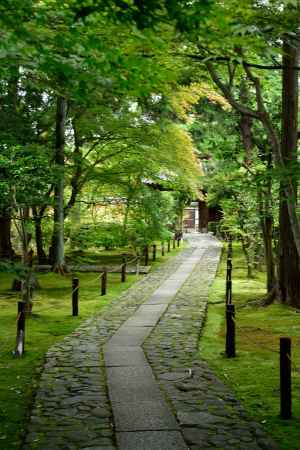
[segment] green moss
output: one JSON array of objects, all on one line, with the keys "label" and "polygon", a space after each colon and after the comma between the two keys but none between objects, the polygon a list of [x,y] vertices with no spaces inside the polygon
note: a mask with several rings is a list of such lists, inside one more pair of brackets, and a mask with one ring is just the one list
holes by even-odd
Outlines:
[{"label": "green moss", "polygon": [[[208,315],[201,343],[201,355],[224,381],[231,386],[237,396],[242,402],[248,412],[254,419],[263,424],[268,433],[274,437],[284,449],[294,450],[299,449],[300,435],[299,421],[300,417],[300,373],[300,317],[294,309],[284,305],[276,304],[266,307],[259,307],[249,306],[238,308],[246,303],[260,299],[265,293],[265,277],[263,273],[256,272],[253,279],[246,279],[246,271],[239,247],[235,247],[233,263],[233,301],[237,305],[236,316],[237,331],[236,335],[237,357],[233,359],[228,359],[224,356],[225,336],[224,309],[225,275],[226,263],[223,257],[216,279],[210,291]],[[280,399],[279,382],[279,338],[284,335],[292,337],[293,379],[293,419],[285,422],[279,418]]]}]

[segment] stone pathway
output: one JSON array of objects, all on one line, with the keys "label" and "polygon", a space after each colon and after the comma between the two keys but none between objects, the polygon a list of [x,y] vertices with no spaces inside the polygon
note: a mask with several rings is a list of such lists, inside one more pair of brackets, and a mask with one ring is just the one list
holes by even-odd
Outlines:
[{"label": "stone pathway", "polygon": [[168,407],[153,375],[151,368],[144,355],[141,346],[149,335],[167,309],[169,304],[201,258],[204,250],[202,247],[195,247],[193,252],[187,257],[180,266],[126,322],[122,325],[105,346],[104,354],[107,370],[108,387],[115,423],[117,440],[120,450],[160,450],[163,442],[163,450],[188,450],[180,432],[178,424],[173,414]]},{"label": "stone pathway", "polygon": [[[33,408],[30,424],[23,450],[158,450],[204,450],[214,448],[227,450],[231,449],[252,450],[277,448],[273,442],[267,438],[259,425],[247,419],[242,407],[234,398],[231,392],[217,379],[204,362],[197,357],[199,337],[206,313],[208,287],[213,279],[219,259],[220,245],[211,235],[190,235],[191,246],[134,285],[119,298],[112,302],[101,316],[94,317],[83,323],[76,331],[49,350]],[[144,346],[146,357],[141,346],[148,335]]]},{"label": "stone pathway", "polygon": [[278,449],[277,445],[267,437],[262,427],[247,417],[242,406],[234,397],[230,389],[221,382],[209,368],[206,362],[200,359],[198,354],[201,343],[201,330],[205,320],[209,287],[214,278],[219,258],[219,247],[211,240],[195,238],[194,245],[202,245],[205,249],[202,259],[187,281],[179,291],[162,319],[147,340],[144,346],[147,358],[150,363],[159,382],[161,389],[169,400],[171,407],[175,414],[186,443],[190,450],[208,450],[212,449],[233,450],[241,450]]},{"label": "stone pathway", "polygon": [[38,389],[32,410],[30,421],[22,450],[116,450],[115,434],[110,404],[107,391],[106,374],[102,357],[102,347],[118,329],[135,311],[181,264],[192,252],[193,248],[188,248],[140,280],[119,297],[109,304],[100,316],[96,316],[86,321],[73,333],[55,345],[47,352],[45,365],[40,380]]}]

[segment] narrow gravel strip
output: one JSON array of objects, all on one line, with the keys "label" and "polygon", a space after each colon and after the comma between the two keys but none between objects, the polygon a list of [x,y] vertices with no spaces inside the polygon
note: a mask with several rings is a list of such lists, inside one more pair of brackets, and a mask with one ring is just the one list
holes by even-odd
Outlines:
[{"label": "narrow gravel strip", "polygon": [[174,273],[186,257],[191,254],[193,250],[189,248],[184,250],[177,256],[168,261],[136,283],[123,294],[108,305],[101,315],[93,317],[82,323],[80,327],[70,335],[49,349],[39,384],[24,445],[22,450],[115,450],[116,446],[110,405],[107,392],[106,379],[101,352],[103,346],[122,324],[127,319],[132,315],[141,303],[145,302],[164,280]]},{"label": "narrow gravel strip", "polygon": [[266,436],[260,425],[248,419],[241,405],[234,397],[230,389],[221,382],[208,367],[207,363],[198,357],[199,341],[206,315],[209,287],[214,278],[219,259],[220,246],[212,237],[195,235],[190,237],[191,246],[205,246],[205,252],[201,261],[176,296],[164,316],[145,343],[144,347],[147,357],[177,419],[186,442],[190,450],[205,450],[216,449],[231,450],[235,449],[239,450],[278,449],[274,442]]}]

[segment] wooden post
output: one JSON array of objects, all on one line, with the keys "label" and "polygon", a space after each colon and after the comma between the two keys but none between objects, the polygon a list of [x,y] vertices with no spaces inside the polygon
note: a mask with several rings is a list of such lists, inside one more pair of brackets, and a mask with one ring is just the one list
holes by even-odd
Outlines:
[{"label": "wooden post", "polygon": [[121,282],[125,282],[126,280],[126,259],[124,256],[122,260],[121,273]]},{"label": "wooden post", "polygon": [[145,266],[148,266],[149,262],[149,248],[147,244],[144,249],[145,259]]},{"label": "wooden post", "polygon": [[16,346],[15,355],[18,359],[22,357],[24,353],[25,341],[25,303],[20,301],[18,303],[18,310],[17,327]]},{"label": "wooden post", "polygon": [[227,259],[227,264],[226,283],[226,305],[232,303],[232,261],[231,259]]},{"label": "wooden post", "polygon": [[231,304],[232,302],[232,240],[231,235],[229,238],[227,252],[227,262],[226,281],[226,305]]},{"label": "wooden post", "polygon": [[235,349],[235,324],[234,320],[235,316],[235,308],[233,304],[228,304],[226,307],[226,354],[228,358],[231,358],[236,356]]},{"label": "wooden post", "polygon": [[164,242],[162,242],[161,245],[161,256],[164,256],[165,255],[165,251]]},{"label": "wooden post", "polygon": [[101,296],[102,296],[106,295],[107,285],[107,269],[104,269],[104,271],[101,278]]},{"label": "wooden post", "polygon": [[291,384],[291,339],[288,337],[281,337],[280,340],[280,397],[281,401],[280,406],[280,417],[283,419],[290,419],[292,415],[292,411]]},{"label": "wooden post", "polygon": [[74,316],[78,316],[78,307],[79,289],[79,279],[76,277],[75,276],[72,280],[72,315]]},{"label": "wooden post", "polygon": [[170,245],[171,247],[170,238],[168,241],[168,245],[167,250],[169,254],[170,251]]},{"label": "wooden post", "polygon": [[155,261],[156,261],[156,252],[157,248],[156,244],[153,244],[153,245],[152,260]]}]

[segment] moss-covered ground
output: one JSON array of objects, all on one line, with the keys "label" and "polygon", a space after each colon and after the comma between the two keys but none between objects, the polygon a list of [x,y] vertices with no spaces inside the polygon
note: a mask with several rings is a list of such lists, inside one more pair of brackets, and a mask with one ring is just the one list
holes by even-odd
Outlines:
[{"label": "moss-covered ground", "polygon": [[[224,356],[225,334],[224,307],[226,258],[224,253],[214,284],[210,290],[208,316],[201,340],[201,355],[224,381],[229,384],[246,409],[249,415],[262,424],[272,437],[278,441],[282,449],[299,450],[300,446],[300,317],[299,311],[287,306],[275,303],[267,307],[255,306],[251,305],[243,307],[246,303],[258,300],[265,295],[265,275],[261,272],[255,272],[253,279],[247,279],[245,264],[239,246],[234,246],[233,267],[233,301],[236,306],[236,336],[237,358],[228,359]],[[292,340],[292,370],[293,395],[292,400],[293,418],[289,420],[283,420],[279,418],[280,401],[279,378],[279,336],[290,336]]]},{"label": "moss-covered ground", "polygon": [[[125,283],[120,282],[120,273],[108,274],[107,296],[100,296],[100,286],[99,273],[79,273],[80,284],[79,299],[79,317],[71,317],[71,274],[63,276],[51,273],[38,275],[40,289],[35,292],[33,303],[33,313],[31,318],[26,321],[25,357],[17,361],[12,354],[15,346],[16,330],[17,302],[20,298],[18,293],[11,291],[13,276],[1,273],[0,278],[0,450],[15,450],[20,448],[23,430],[24,430],[46,351],[51,345],[60,340],[77,328],[81,321],[94,314],[99,314],[107,305],[140,278],[135,275],[129,275]],[[123,251],[114,250],[97,254],[90,253],[76,257],[75,262],[81,262],[85,264],[117,264],[122,261]],[[157,261],[153,264],[150,257],[149,263],[154,267],[174,256],[182,249],[176,249],[162,257],[158,250],[157,255]],[[71,258],[74,262],[74,254]]]}]

